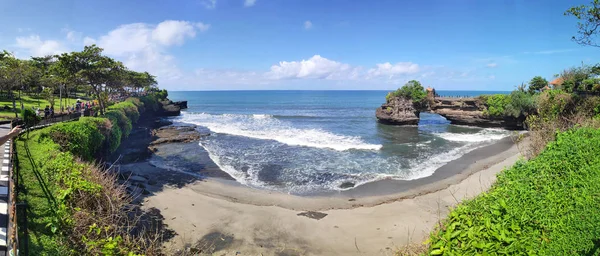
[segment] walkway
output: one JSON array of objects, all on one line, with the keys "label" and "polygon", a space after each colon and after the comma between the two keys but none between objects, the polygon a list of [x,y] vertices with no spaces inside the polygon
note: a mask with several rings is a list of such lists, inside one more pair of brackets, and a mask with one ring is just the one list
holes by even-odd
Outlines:
[{"label": "walkway", "polygon": [[[2,159],[2,165],[0,173],[0,256],[7,255],[7,233],[9,218],[8,213],[9,191],[9,186],[10,178],[9,180],[10,153],[11,141],[5,142],[5,148],[4,153],[0,159]],[[11,124],[4,124],[0,126],[0,136],[5,136],[11,129]]]}]

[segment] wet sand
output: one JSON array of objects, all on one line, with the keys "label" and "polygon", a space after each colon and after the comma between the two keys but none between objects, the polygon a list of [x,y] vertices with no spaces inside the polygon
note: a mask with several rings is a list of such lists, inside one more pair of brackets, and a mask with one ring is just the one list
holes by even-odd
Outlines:
[{"label": "wet sand", "polygon": [[[249,188],[231,180],[212,178],[188,180],[178,185],[171,183],[151,190],[152,194],[143,199],[145,208],[156,207],[165,217],[165,223],[179,235],[164,244],[170,250],[182,249],[187,246],[194,248],[193,252],[212,253],[218,250],[220,255],[392,255],[396,248],[405,244],[424,241],[438,221],[445,217],[451,207],[488,189],[495,180],[497,173],[515,163],[520,157],[519,151],[510,138],[506,138],[494,144],[475,150],[440,168],[430,177],[409,181],[386,180],[368,183],[353,189],[306,197]],[[137,163],[135,167],[145,172],[166,173],[147,163]],[[154,179],[164,179],[157,175]]]}]

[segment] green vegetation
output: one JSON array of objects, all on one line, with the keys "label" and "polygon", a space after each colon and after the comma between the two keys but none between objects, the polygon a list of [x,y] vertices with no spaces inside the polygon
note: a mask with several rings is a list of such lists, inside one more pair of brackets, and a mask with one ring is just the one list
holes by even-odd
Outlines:
[{"label": "green vegetation", "polygon": [[[130,99],[110,107],[106,117],[83,117],[76,121],[56,124],[50,127],[30,132],[29,136],[16,140],[18,156],[18,174],[21,180],[20,185],[19,201],[27,201],[29,205],[27,213],[30,255],[136,255],[140,253],[156,253],[159,249],[154,243],[156,233],[150,232],[135,237],[130,229],[136,228],[127,213],[128,198],[122,188],[117,185],[115,177],[98,167],[93,162],[107,152],[113,152],[120,144],[122,129],[116,122],[126,121],[129,134],[131,127],[131,123],[137,121],[144,106],[139,99]],[[111,115],[119,116],[117,121]],[[24,237],[23,229],[19,236]]]},{"label": "green vegetation", "polygon": [[410,99],[414,102],[417,103],[421,102],[425,99],[427,95],[423,87],[420,82],[415,80],[411,80],[405,84],[405,85],[393,92],[388,93],[386,97],[387,103],[394,97],[402,97],[406,99]]},{"label": "green vegetation", "polygon": [[559,134],[555,142],[551,142],[538,157],[527,162],[520,162],[500,174],[496,183],[489,192],[482,194],[473,200],[464,202],[451,212],[448,218],[439,229],[432,233],[430,255],[519,254],[523,253],[539,255],[569,255],[589,253],[596,246],[594,241],[600,237],[600,160],[597,156],[600,148],[600,130],[589,128],[579,128]]},{"label": "green vegetation", "polygon": [[540,76],[535,76],[537,77],[532,78],[530,82],[529,83],[529,93],[533,94],[541,91],[544,87],[548,86],[548,81]]},{"label": "green vegetation", "polygon": [[[85,46],[83,51],[36,57],[26,60],[19,59],[7,51],[0,52],[0,108],[0,116],[15,117],[21,109],[37,106],[43,109],[46,105],[53,106],[58,114],[65,106],[70,106],[68,98],[81,96],[85,99],[92,98],[97,100],[101,115],[109,104],[109,95],[116,95],[124,92],[157,91],[155,77],[146,72],[138,72],[127,69],[122,63],[104,55],[103,50],[95,45]],[[159,98],[167,97],[167,91],[157,92]],[[79,96],[76,92],[82,92]],[[59,105],[56,109],[57,100]],[[32,101],[31,97],[36,97]]]},{"label": "green vegetation", "polygon": [[529,115],[535,113],[536,109],[536,100],[538,96],[527,93],[523,90],[516,90],[507,95],[500,94],[479,96],[478,99],[484,104],[485,108],[483,111],[484,115],[492,117],[503,117],[524,118]]}]

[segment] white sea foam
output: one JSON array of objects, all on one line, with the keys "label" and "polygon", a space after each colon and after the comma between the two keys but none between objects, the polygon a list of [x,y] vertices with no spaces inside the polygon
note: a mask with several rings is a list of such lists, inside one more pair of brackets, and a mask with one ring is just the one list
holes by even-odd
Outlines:
[{"label": "white sea foam", "polygon": [[303,146],[319,148],[328,148],[340,151],[352,149],[371,150],[379,150],[383,145],[372,144],[366,143],[358,137],[338,135],[330,132],[319,129],[304,129],[296,128],[269,115],[241,115],[233,114],[213,115],[204,113],[196,114],[184,112],[181,121],[198,125],[205,126],[213,132],[254,138],[268,140],[275,140],[281,143],[294,146]]},{"label": "white sea foam", "polygon": [[510,135],[510,132],[505,130],[499,129],[484,129],[476,133],[447,133],[449,132],[441,133],[434,133],[434,135],[442,138],[449,141],[464,142],[479,142],[492,141],[501,139]]}]

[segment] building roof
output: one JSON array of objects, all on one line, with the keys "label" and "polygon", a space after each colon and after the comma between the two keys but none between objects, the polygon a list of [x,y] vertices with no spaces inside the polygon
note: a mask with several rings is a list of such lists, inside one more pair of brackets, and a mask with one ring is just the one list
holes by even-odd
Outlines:
[{"label": "building roof", "polygon": [[548,84],[555,85],[562,85],[562,84],[564,81],[564,79],[560,77],[559,77],[555,79]]},{"label": "building roof", "polygon": [[429,87],[425,90],[429,91],[433,91],[434,89],[430,87]]}]

